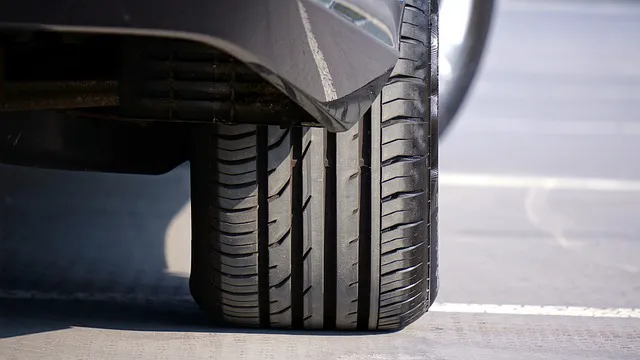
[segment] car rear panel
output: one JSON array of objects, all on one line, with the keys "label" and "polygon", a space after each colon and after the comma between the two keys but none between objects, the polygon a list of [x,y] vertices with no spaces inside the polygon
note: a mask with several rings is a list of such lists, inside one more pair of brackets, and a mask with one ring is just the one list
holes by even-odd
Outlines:
[{"label": "car rear panel", "polygon": [[223,1],[206,0],[174,1],[125,0],[117,1],[89,0],[23,0],[0,2],[0,30],[17,29],[102,34],[143,35],[194,41],[217,48],[242,61],[292,98],[324,126],[335,131],[346,130],[364,114],[378,94],[398,58],[398,32],[403,3],[398,0],[245,0]]}]

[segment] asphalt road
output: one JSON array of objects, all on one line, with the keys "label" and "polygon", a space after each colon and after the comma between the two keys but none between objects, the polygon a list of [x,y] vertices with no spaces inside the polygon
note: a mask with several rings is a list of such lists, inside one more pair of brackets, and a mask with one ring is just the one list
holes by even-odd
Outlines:
[{"label": "asphalt road", "polygon": [[[640,307],[640,162],[636,158],[640,149],[640,6],[633,2],[530,2],[514,0],[502,2],[485,64],[457,124],[442,142],[440,211],[441,290],[435,310],[402,332],[386,334],[342,334],[242,331],[210,327],[189,299],[187,285],[190,235],[188,169],[186,165],[164,176],[154,177],[77,173],[0,166],[0,304],[0,359],[291,359],[640,359],[640,311],[627,310]],[[614,318],[625,311],[637,318]],[[482,314],[488,310],[505,314]]]}]

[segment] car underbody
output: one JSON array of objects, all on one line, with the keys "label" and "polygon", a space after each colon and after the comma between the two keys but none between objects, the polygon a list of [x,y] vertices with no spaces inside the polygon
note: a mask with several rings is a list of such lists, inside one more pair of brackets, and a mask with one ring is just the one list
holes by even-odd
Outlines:
[{"label": "car underbody", "polygon": [[243,1],[226,2],[202,0],[185,4],[167,1],[150,3],[144,0],[69,2],[28,0],[17,3],[0,2],[0,161],[31,166],[116,172],[163,173],[188,159],[183,134],[189,123],[250,124],[289,126],[320,126],[332,131],[345,131],[360,119],[369,108],[389,75],[398,57],[399,17],[403,11],[401,2],[384,0],[368,1],[357,0]]}]

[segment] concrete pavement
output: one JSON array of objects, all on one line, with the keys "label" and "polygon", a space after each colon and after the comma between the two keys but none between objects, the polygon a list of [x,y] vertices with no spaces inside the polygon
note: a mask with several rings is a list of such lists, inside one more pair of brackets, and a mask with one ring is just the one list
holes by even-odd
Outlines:
[{"label": "concrete pavement", "polygon": [[[612,316],[640,306],[640,192],[637,185],[640,180],[640,103],[640,44],[634,34],[640,34],[640,5],[572,6],[548,2],[545,6],[515,5],[516,1],[504,1],[501,5],[485,65],[457,123],[441,144],[440,236],[441,290],[438,300],[441,305],[402,332],[382,334],[339,334],[244,331],[210,327],[188,297],[187,276],[189,269],[189,197],[187,164],[162,177],[92,174],[0,167],[0,313],[0,359],[102,358],[129,359],[344,359],[640,359],[640,318],[591,317],[598,313]],[[583,307],[575,316],[544,307],[534,315],[519,315],[540,305]],[[497,307],[508,314],[481,314]]]}]

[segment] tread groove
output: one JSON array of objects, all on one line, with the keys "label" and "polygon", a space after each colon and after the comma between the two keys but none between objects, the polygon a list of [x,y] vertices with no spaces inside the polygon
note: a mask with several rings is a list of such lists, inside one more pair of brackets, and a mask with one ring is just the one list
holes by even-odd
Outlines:
[{"label": "tread groove", "polygon": [[336,211],[337,197],[336,191],[337,185],[336,162],[336,134],[324,130],[326,144],[325,145],[325,165],[326,169],[325,190],[325,215],[324,248],[325,252],[324,263],[325,274],[324,283],[324,325],[325,329],[335,329],[336,325],[337,275],[337,229],[336,225],[337,221]]},{"label": "tread groove", "polygon": [[386,160],[382,163],[382,167],[386,167],[386,166],[401,162],[412,162],[418,160],[422,160],[426,157],[424,156],[408,155],[398,155]]},{"label": "tread groove", "polygon": [[[258,194],[258,296],[260,325],[266,328],[270,327],[269,300],[269,260],[268,223],[269,217],[268,208],[269,204],[268,197],[268,153],[265,151],[258,151],[257,172]],[[260,126],[257,130],[257,138],[256,140],[258,148],[266,148],[268,145],[268,128],[264,126]]]},{"label": "tread groove", "polygon": [[281,197],[284,193],[289,187],[291,182],[290,178],[289,180],[287,180],[277,192],[273,195],[268,197],[268,202],[271,202]]},{"label": "tread groove", "polygon": [[358,288],[357,327],[363,330],[369,328],[370,297],[371,299],[371,267],[372,257],[371,228],[370,224],[371,220],[371,208],[372,204],[371,195],[371,148],[372,144],[371,139],[371,110],[365,114],[364,118],[360,121],[359,134],[360,145],[359,148],[361,153],[359,158],[360,166],[359,216],[359,230],[358,257]]},{"label": "tread groove", "polygon": [[238,232],[230,232],[215,228],[216,227],[210,226],[211,230],[218,233],[218,234],[230,237],[239,237],[253,234],[256,231]]},{"label": "tread groove", "polygon": [[302,257],[302,260],[305,261],[311,252],[312,251],[312,247],[309,247],[305,252]]},{"label": "tread groove", "polygon": [[[384,256],[400,252],[409,250],[414,250],[424,245],[422,242],[418,243],[419,244],[408,246],[395,248],[395,249],[382,253],[382,256]],[[384,265],[388,265],[390,263],[384,263]]]},{"label": "tread groove", "polygon": [[303,184],[302,161],[303,157],[302,130],[299,126],[291,129],[292,157],[291,163],[292,169],[292,180],[291,235],[291,270],[292,274],[291,293],[292,328],[303,328],[304,307],[303,290],[304,276],[303,272],[304,268],[303,251],[303,220],[302,216],[303,210]]},{"label": "tread groove", "polygon": [[275,248],[283,244],[286,239],[287,239],[291,232],[291,229],[288,229],[276,242],[269,244],[269,248]]},{"label": "tread groove", "polygon": [[241,259],[250,258],[254,256],[256,254],[253,252],[249,253],[237,254],[230,253],[222,251],[216,248],[212,248],[211,250],[212,252],[224,257],[232,259]]},{"label": "tread groove", "polygon": [[270,315],[278,315],[283,314],[292,309],[292,306],[288,306],[283,309],[278,311],[272,312],[271,311]]},{"label": "tread groove", "polygon": [[281,287],[285,285],[291,278],[291,274],[289,274],[283,279],[277,283],[273,285],[270,286],[270,288],[276,289]]},{"label": "tread groove", "polygon": [[306,210],[311,201],[312,197],[311,194],[305,201],[303,205],[302,206],[301,212],[304,213]]},{"label": "tread groove", "polygon": [[403,223],[394,224],[393,226],[390,226],[382,229],[382,233],[395,230],[400,228],[404,228],[416,226],[424,222],[421,219],[420,221]]}]

